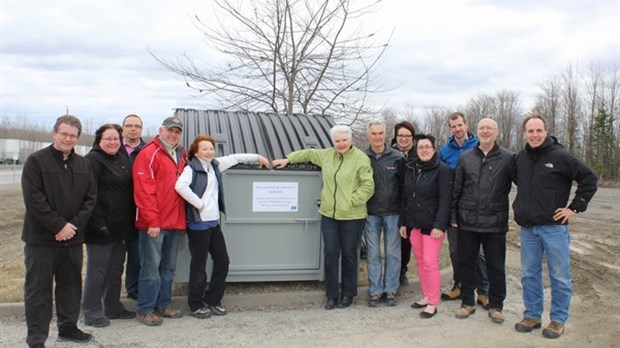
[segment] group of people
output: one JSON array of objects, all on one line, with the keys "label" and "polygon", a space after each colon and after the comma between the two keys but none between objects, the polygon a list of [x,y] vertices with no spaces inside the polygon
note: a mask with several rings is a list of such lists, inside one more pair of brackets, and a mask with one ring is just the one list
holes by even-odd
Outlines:
[{"label": "group of people", "polygon": [[[224,211],[221,172],[239,163],[250,163],[269,168],[269,160],[257,154],[236,154],[215,158],[215,138],[205,135],[196,136],[188,152],[180,145],[183,123],[175,117],[166,118],[152,141],[145,143],[141,136],[143,124],[139,116],[132,114],[125,117],[122,125],[107,123],[97,129],[91,151],[84,158],[74,152],[82,131],[82,124],[77,117],[70,115],[59,116],[52,130],[52,145],[32,154],[25,163],[22,176],[22,188],[26,209],[22,238],[25,243],[25,311],[28,330],[26,340],[29,347],[43,347],[48,336],[54,301],[58,320],[58,337],[59,341],[89,342],[93,336],[78,329],[77,323],[81,310],[85,326],[101,327],[110,326],[110,320],[135,318],[144,325],[157,326],[166,318],[182,317],[181,310],[171,308],[172,286],[181,234],[187,231],[191,256],[188,303],[192,315],[200,319],[226,314],[226,308],[221,305],[229,263],[224,237],[219,225],[220,211]],[[123,270],[127,296],[136,300],[136,312],[127,310],[120,301]],[[213,270],[207,287],[206,263],[208,254],[212,256]],[[82,286],[83,246],[85,242],[87,255],[86,275]]]},{"label": "group of people", "polygon": [[[323,184],[320,199],[321,231],[324,248],[326,310],[349,307],[357,295],[359,266],[358,249],[363,234],[368,247],[369,306],[377,307],[383,299],[388,306],[396,306],[399,286],[407,282],[407,265],[413,249],[423,296],[410,306],[422,309],[420,318],[433,318],[441,299],[461,299],[462,303],[454,315],[462,320],[475,312],[475,298],[488,308],[491,321],[503,323],[502,307],[506,295],[505,260],[509,205],[508,196],[513,182],[518,186],[513,208],[515,220],[521,227],[521,252],[524,317],[514,328],[521,333],[540,328],[543,309],[542,261],[546,254],[552,289],[551,322],[543,331],[544,337],[555,338],[563,334],[568,315],[571,291],[568,219],[585,209],[596,191],[597,178],[593,172],[548,135],[544,118],[530,114],[522,124],[527,145],[517,155],[497,144],[498,124],[488,117],[478,122],[476,135],[470,134],[463,113],[452,113],[448,120],[452,135],[438,152],[433,135],[416,134],[413,125],[405,120],[395,126],[392,144],[386,144],[387,130],[382,120],[373,120],[368,127],[369,148],[363,151],[354,146],[352,128],[339,124],[330,130],[333,148],[299,150],[271,162],[259,154],[236,154],[215,158],[215,138],[199,134],[186,151],[180,142],[184,124],[176,117],[166,117],[153,140],[146,144],[141,138],[142,120],[135,114],[127,115],[121,124],[104,124],[96,130],[93,148],[84,158],[74,152],[83,128],[79,119],[68,114],[58,118],[53,128],[51,145],[30,155],[23,168],[22,187],[26,209],[23,232],[26,273],[24,299],[28,331],[26,341],[30,347],[43,347],[47,338],[55,299],[59,340],[86,342],[93,337],[76,326],[81,309],[85,325],[99,327],[110,325],[110,320],[135,318],[147,326],[160,326],[164,318],[181,318],[182,311],[170,307],[179,240],[187,230],[190,257],[188,304],[192,316],[202,319],[227,313],[222,301],[229,264],[224,236],[220,227],[220,213],[225,211],[221,173],[239,163],[252,163],[264,167],[282,168],[291,163],[309,162],[321,167]],[[447,232],[455,286],[446,294],[440,294],[439,252]],[[120,301],[123,270],[127,296],[136,300],[136,312],[128,311]],[[82,294],[83,242],[87,252],[86,275]],[[206,264],[209,253],[213,261],[213,271],[207,282]],[[568,203],[572,181],[578,184],[573,199]],[[382,235],[385,258],[380,257]]]},{"label": "group of people", "polygon": [[[562,336],[568,316],[571,294],[568,220],[577,213],[585,211],[597,188],[597,178],[593,171],[563,148],[554,137],[548,134],[544,118],[537,114],[528,115],[523,122],[523,132],[527,145],[516,154],[498,144],[499,128],[496,121],[486,118],[479,120],[475,134],[470,133],[464,114],[457,112],[448,115],[448,123],[452,134],[438,152],[433,135],[415,133],[414,126],[406,120],[395,125],[391,147],[386,142],[387,130],[383,120],[372,120],[367,129],[369,145],[365,152],[352,145],[352,130],[342,124],[331,129],[333,148],[299,150],[272,162],[273,168],[282,168],[291,163],[310,162],[321,167],[323,184],[320,209],[322,238],[324,242],[326,299],[325,310],[351,306],[356,295],[359,267],[357,254],[362,234],[366,241],[370,307],[378,307],[383,300],[387,306],[396,306],[399,286],[407,283],[407,267],[412,250],[416,260],[422,295],[411,307],[423,309],[418,316],[426,319],[434,317],[441,299],[462,301],[454,316],[464,320],[474,313],[476,301],[488,310],[488,316],[495,323],[504,323],[503,306],[506,295],[505,260],[509,213],[509,195],[513,182],[517,187],[517,195],[513,203],[515,221],[521,226],[521,252],[524,318],[515,325],[516,332],[528,332],[540,328],[543,308],[542,263],[546,255],[551,281],[551,321],[541,334],[549,339]],[[440,289],[439,252],[447,234],[455,286],[442,295]],[[578,183],[573,199],[569,201],[572,182]]]}]

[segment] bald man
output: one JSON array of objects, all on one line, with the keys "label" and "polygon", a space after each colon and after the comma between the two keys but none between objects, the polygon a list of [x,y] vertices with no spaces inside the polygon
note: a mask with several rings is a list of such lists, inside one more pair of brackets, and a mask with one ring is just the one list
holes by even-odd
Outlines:
[{"label": "bald man", "polygon": [[494,323],[501,323],[505,320],[502,312],[506,291],[505,270],[506,236],[508,229],[509,195],[512,179],[512,164],[514,153],[500,146],[495,142],[499,134],[497,123],[488,117],[479,121],[477,128],[478,145],[461,156],[456,167],[454,182],[451,217],[451,225],[459,229],[458,238],[458,265],[462,284],[461,295],[462,305],[455,313],[456,318],[465,319],[475,312],[476,271],[478,254],[481,244],[486,256],[486,265],[489,281],[489,316]]}]

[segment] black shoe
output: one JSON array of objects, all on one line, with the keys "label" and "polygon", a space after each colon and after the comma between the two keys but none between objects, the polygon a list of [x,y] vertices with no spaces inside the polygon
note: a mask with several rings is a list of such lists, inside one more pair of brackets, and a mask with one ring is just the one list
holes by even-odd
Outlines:
[{"label": "black shoe", "polygon": [[225,307],[224,308],[221,304],[217,304],[219,305],[209,306],[208,307],[212,313],[213,314],[218,316],[222,316],[227,314],[227,311]]},{"label": "black shoe", "polygon": [[424,308],[428,305],[426,304],[421,304],[417,302],[414,302],[411,306],[411,308],[417,309],[422,308]]},{"label": "black shoe", "polygon": [[136,317],[136,313],[132,311],[129,311],[125,309],[123,309],[120,313],[113,315],[111,315],[107,316],[107,318],[112,320],[119,319],[133,319]]},{"label": "black shoe", "polygon": [[105,317],[101,317],[96,319],[87,321],[86,319],[84,322],[85,325],[99,328],[106,327],[110,325],[110,321]]},{"label": "black shoe", "polygon": [[400,280],[400,285],[408,285],[409,281],[407,277],[406,272],[401,272],[400,275],[399,282]]},{"label": "black shoe", "polygon": [[76,327],[72,328],[61,331],[58,335],[58,341],[69,341],[79,343],[83,343],[88,342],[92,339],[92,335],[82,331]]},{"label": "black shoe", "polygon": [[419,315],[420,318],[427,319],[431,318],[436,314],[438,313],[437,309],[436,307],[432,313],[424,311],[420,312]]},{"label": "black shoe", "polygon": [[331,310],[337,307],[337,301],[334,299],[328,298],[326,303],[325,305],[325,309],[327,310]]},{"label": "black shoe", "polygon": [[352,298],[348,297],[344,296],[346,297],[343,297],[340,303],[338,303],[338,308],[345,308],[349,307],[352,303]]}]

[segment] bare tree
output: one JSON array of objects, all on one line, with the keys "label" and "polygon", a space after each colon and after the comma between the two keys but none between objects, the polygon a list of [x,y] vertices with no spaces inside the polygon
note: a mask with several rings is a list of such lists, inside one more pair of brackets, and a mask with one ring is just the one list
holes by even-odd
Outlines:
[{"label": "bare tree", "polygon": [[576,78],[577,72],[577,68],[570,63],[565,69],[561,75],[562,83],[562,92],[561,96],[563,105],[565,120],[564,118],[565,138],[567,149],[570,153],[577,154],[581,150],[578,146],[579,134],[579,129],[581,118],[581,107],[579,99],[579,86]]},{"label": "bare tree", "polygon": [[561,84],[557,74],[553,74],[543,79],[543,80],[539,85],[542,91],[537,97],[536,103],[533,110],[544,116],[546,118],[548,125],[548,133],[557,136],[561,135],[559,127],[560,123],[560,96]]},{"label": "bare tree", "polygon": [[488,115],[497,121],[500,133],[498,141],[503,146],[516,150],[516,140],[518,135],[519,121],[523,112],[521,106],[518,92],[507,90],[502,90],[496,93],[496,107],[497,113],[494,115]]},{"label": "bare tree", "polygon": [[446,138],[450,135],[448,123],[448,115],[452,112],[445,107],[435,106],[425,110],[422,119],[422,126],[419,133],[426,133],[435,136],[437,143],[437,148],[445,142]]},{"label": "bare tree", "polygon": [[473,131],[473,127],[475,127],[480,119],[487,117],[495,118],[497,113],[497,104],[496,99],[492,96],[484,94],[481,94],[476,97],[470,99],[466,105],[464,112],[466,119],[470,126],[470,132]]},{"label": "bare tree", "polygon": [[346,120],[352,124],[360,115],[373,114],[368,105],[369,94],[381,91],[379,87],[373,87],[373,71],[389,44],[389,37],[385,42],[375,43],[375,32],[362,33],[360,19],[378,10],[379,0],[370,0],[363,5],[352,0],[323,1],[303,0],[258,0],[252,1],[214,0],[215,16],[205,20],[196,14],[194,23],[214,49],[223,54],[227,60],[222,66],[199,64],[186,53],[171,62],[150,53],[165,68],[184,77],[187,85],[206,97],[211,97],[224,108],[289,113],[293,112],[327,114]]}]

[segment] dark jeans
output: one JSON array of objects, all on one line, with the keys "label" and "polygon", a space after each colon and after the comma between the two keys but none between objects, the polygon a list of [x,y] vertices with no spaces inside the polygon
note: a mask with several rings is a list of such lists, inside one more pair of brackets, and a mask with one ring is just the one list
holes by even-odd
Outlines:
[{"label": "dark jeans", "polygon": [[461,295],[462,304],[473,306],[475,302],[474,290],[477,288],[476,271],[478,264],[477,260],[481,244],[486,256],[486,266],[489,282],[489,308],[503,309],[503,302],[506,296],[505,260],[506,250],[506,233],[502,232],[498,233],[481,233],[463,230],[459,230],[458,245],[459,243],[459,270],[462,284]]},{"label": "dark jeans", "polygon": [[82,311],[85,322],[90,322],[104,317],[117,315],[126,309],[120,301],[121,286],[126,250],[124,242],[111,242],[113,243],[99,244],[91,243],[87,245],[87,258],[86,274],[82,302]]},{"label": "dark jeans", "polygon": [[[229,258],[223,234],[219,225],[207,230],[194,230],[188,229],[187,233],[188,239],[189,250],[191,257],[189,279],[188,304],[192,312],[203,307],[203,302],[211,306],[220,305],[225,289],[225,282],[229,269]],[[207,258],[210,253],[213,263],[213,267],[208,289],[207,288],[207,274],[206,270]]]},{"label": "dark jeans", "polygon": [[125,287],[127,295],[138,294],[138,283],[140,271],[139,243],[139,238],[135,238],[135,239],[127,244],[126,268],[125,271]]},{"label": "dark jeans", "polygon": [[31,346],[37,344],[44,344],[49,334],[49,326],[52,319],[52,313],[53,299],[56,306],[57,323],[59,334],[76,327],[80,309],[80,301],[82,289],[82,276],[81,278],[83,252],[82,245],[68,246],[59,247],[30,245],[26,244],[24,250],[26,275],[24,293],[25,312],[28,331],[26,341]]},{"label": "dark jeans", "polygon": [[341,274],[342,286],[342,297],[347,297],[352,298],[357,295],[357,290],[359,267],[358,250],[363,229],[365,223],[365,219],[351,220],[336,220],[323,216],[321,218],[321,229],[324,245],[325,265],[324,263],[325,274],[326,296],[331,299],[338,299],[340,294],[338,281],[340,260],[342,264]]},{"label": "dark jeans", "polygon": [[[409,238],[402,238],[401,236],[401,274],[407,272],[409,263],[411,258],[412,248],[411,243]],[[409,235],[410,234],[410,230],[409,229],[408,234]]]}]

